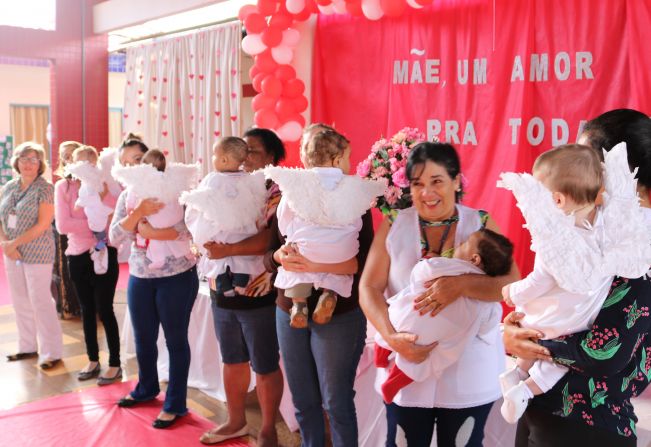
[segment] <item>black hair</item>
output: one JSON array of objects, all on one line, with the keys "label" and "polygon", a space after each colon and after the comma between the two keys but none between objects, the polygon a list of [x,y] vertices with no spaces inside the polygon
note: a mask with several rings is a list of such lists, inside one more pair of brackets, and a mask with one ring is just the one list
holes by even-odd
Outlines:
[{"label": "black hair", "polygon": [[486,228],[482,228],[478,232],[481,236],[478,243],[478,253],[481,258],[481,266],[483,271],[489,276],[502,276],[509,273],[513,262],[513,245],[509,239],[502,235],[496,232]]},{"label": "black hair", "polygon": [[244,133],[243,138],[250,137],[255,137],[260,139],[266,152],[273,155],[274,165],[285,159],[286,155],[286,151],[283,143],[277,135],[271,130],[263,128],[250,128]]},{"label": "black hair", "polygon": [[121,145],[120,144],[119,152],[122,152],[126,148],[134,146],[138,146],[142,153],[146,153],[149,149],[145,144],[141,136],[137,134],[129,132],[125,138]]},{"label": "black hair", "polygon": [[[455,179],[461,172],[460,160],[457,152],[451,144],[438,142],[424,142],[418,144],[412,148],[407,161],[406,170],[407,177],[410,182],[419,177],[426,162],[429,161],[441,166],[445,169],[450,178]],[[458,203],[463,195],[463,186],[460,181],[459,190],[454,192],[456,200]],[[418,171],[417,175],[417,167],[421,167]]]},{"label": "black hair", "polygon": [[642,112],[630,109],[616,109],[604,113],[586,123],[581,133],[587,137],[587,144],[602,154],[602,149],[609,151],[618,143],[625,142],[627,146],[627,152],[628,162],[631,169],[638,168],[637,178],[639,183],[647,188],[651,188],[651,118]]}]

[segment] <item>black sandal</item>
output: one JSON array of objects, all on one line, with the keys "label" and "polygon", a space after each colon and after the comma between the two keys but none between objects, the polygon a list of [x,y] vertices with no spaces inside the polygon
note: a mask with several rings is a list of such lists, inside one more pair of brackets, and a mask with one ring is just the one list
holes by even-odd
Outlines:
[{"label": "black sandal", "polygon": [[41,363],[40,363],[39,367],[43,370],[48,370],[53,368],[58,365],[61,361],[61,359],[54,359],[52,360],[47,360]]},{"label": "black sandal", "polygon": [[27,353],[19,353],[7,355],[6,358],[9,362],[22,360],[27,359],[34,358],[38,356],[38,352],[31,352]]}]

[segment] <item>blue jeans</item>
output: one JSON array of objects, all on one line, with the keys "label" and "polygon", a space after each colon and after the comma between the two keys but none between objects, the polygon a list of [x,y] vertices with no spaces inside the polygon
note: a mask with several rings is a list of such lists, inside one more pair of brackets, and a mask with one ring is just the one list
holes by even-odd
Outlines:
[{"label": "blue jeans", "polygon": [[435,425],[437,436],[437,447],[483,447],[484,428],[493,403],[483,405],[475,407],[457,409],[402,407],[393,403],[386,405],[387,417],[387,436],[386,447],[396,447],[395,441],[398,425],[402,428],[409,446],[430,446]]},{"label": "blue jeans", "polygon": [[365,344],[366,332],[366,319],[359,308],[343,314],[334,315],[331,321],[323,326],[310,321],[307,329],[298,329],[290,328],[290,315],[277,307],[276,312],[276,327],[287,380],[291,391],[302,438],[302,445],[308,447],[325,447],[325,429],[323,413],[324,408],[329,418],[333,447],[349,447],[358,445],[358,428],[354,400],[355,392],[353,388],[357,367]]},{"label": "blue jeans", "polygon": [[198,292],[198,280],[196,268],[194,267],[184,272],[169,277],[155,278],[140,278],[130,275],[127,292],[128,305],[134,332],[136,352],[139,370],[139,382],[130,395],[137,401],[144,401],[154,399],[160,391],[157,370],[157,359],[158,355],[157,342],[160,324],[162,326],[170,359],[169,380],[163,410],[168,413],[179,415],[186,414],[187,383],[190,361],[190,349],[188,341],[188,329],[191,311]]}]

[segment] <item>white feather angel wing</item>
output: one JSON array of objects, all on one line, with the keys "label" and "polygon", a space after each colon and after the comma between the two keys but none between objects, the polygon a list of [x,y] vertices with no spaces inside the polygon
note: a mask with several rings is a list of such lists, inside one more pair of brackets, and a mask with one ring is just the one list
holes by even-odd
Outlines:
[{"label": "white feather angel wing", "polygon": [[120,184],[114,179],[111,173],[113,167],[117,164],[118,152],[118,148],[104,148],[99,155],[98,163],[98,167],[102,175],[102,180],[106,183],[111,194],[116,197],[120,194],[121,190]]},{"label": "white feather angel wing", "polygon": [[327,226],[341,226],[349,224],[362,216],[372,205],[373,200],[383,194],[387,186],[386,181],[373,181],[350,175],[346,175],[333,190],[326,190],[322,185],[316,172],[311,170],[275,167],[268,167],[264,169],[265,177],[272,179],[279,187],[290,208],[302,219],[315,224]]},{"label": "white feather angel wing", "polygon": [[205,184],[194,190],[182,193],[179,202],[189,208],[195,209],[201,213],[204,218],[214,223],[216,231],[236,231],[256,223],[261,216],[265,205],[266,195],[265,179],[262,173],[246,174],[236,176],[217,173],[209,178]]},{"label": "white feather angel wing", "polygon": [[561,288],[574,293],[586,293],[596,289],[607,275],[602,269],[602,257],[600,248],[592,238],[587,238],[579,233],[580,229],[575,226],[574,217],[567,215],[555,205],[550,191],[530,174],[502,173],[498,186],[512,191],[519,207],[526,221],[526,225],[532,237],[531,249],[538,255]]},{"label": "white feather angel wing", "polygon": [[97,167],[86,161],[80,161],[75,163],[70,164],[65,166],[65,173],[78,179],[88,186],[94,191],[98,193],[102,192],[104,188],[102,184],[103,180],[101,172]]},{"label": "white feather angel wing", "polygon": [[603,250],[605,254],[605,265],[609,274],[630,278],[636,278],[643,275],[648,271],[651,264],[651,229],[645,218],[640,206],[635,177],[636,171],[631,174],[627,158],[626,143],[620,143],[604,154],[605,176],[605,186],[603,212],[605,233],[605,237]]},{"label": "white feather angel wing", "polygon": [[126,187],[131,189],[134,194],[141,199],[148,198],[154,198],[164,202],[172,202],[177,201],[181,193],[190,189],[196,185],[199,174],[199,170],[198,165],[186,165],[178,163],[169,163],[164,172],[159,171],[151,165],[143,164],[132,166],[115,166],[112,170],[113,177]]}]

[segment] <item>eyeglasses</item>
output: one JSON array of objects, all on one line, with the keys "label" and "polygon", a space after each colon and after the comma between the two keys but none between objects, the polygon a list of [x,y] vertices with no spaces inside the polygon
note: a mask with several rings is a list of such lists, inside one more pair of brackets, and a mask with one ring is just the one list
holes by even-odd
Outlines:
[{"label": "eyeglasses", "polygon": [[18,158],[18,161],[25,164],[39,164],[39,162],[40,160],[36,157],[22,156]]}]

